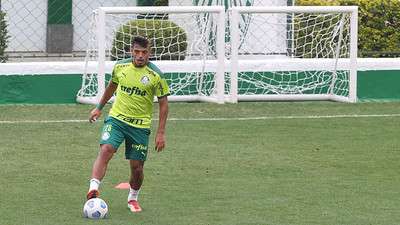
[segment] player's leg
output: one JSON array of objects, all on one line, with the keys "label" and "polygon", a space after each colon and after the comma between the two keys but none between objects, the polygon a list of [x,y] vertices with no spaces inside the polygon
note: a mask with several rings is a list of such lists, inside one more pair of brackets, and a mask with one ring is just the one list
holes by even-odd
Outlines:
[{"label": "player's leg", "polygon": [[143,182],[144,176],[143,167],[144,169],[144,161],[136,160],[129,160],[131,173],[129,182],[130,186],[130,190],[128,196],[128,206],[132,212],[139,212],[142,210],[138,202],[138,198],[140,190],[141,187]]},{"label": "player's leg", "polygon": [[[131,188],[135,190],[140,190],[142,184],[144,179],[144,171],[143,173],[144,167],[144,161],[136,160],[129,160],[131,172],[129,183]],[[135,200],[137,200],[136,198]]]},{"label": "player's leg", "polygon": [[93,165],[92,171],[92,175],[91,177],[89,190],[87,195],[87,199],[95,198],[99,196],[99,191],[98,191],[101,181],[104,177],[106,172],[109,160],[112,158],[117,149],[115,149],[112,145],[108,144],[102,144],[100,148],[100,151]]},{"label": "player's leg", "polygon": [[131,173],[130,178],[130,190],[128,196],[128,206],[132,212],[139,212],[142,210],[138,202],[138,198],[139,194],[144,178],[144,163],[147,157],[148,152],[148,141],[151,130],[147,129],[131,128],[129,134],[126,138],[126,159],[129,159]]},{"label": "player's leg", "polygon": [[117,150],[112,145],[108,144],[102,144],[100,148],[100,151],[94,163],[92,171],[92,177],[101,181],[105,175],[107,167],[109,161]]},{"label": "player's leg", "polygon": [[92,172],[92,177],[90,181],[90,185],[89,190],[87,194],[87,199],[94,198],[99,196],[99,186],[101,182],[105,175],[107,169],[108,163],[113,156],[124,139],[123,134],[117,120],[110,117],[105,120],[101,137],[100,146],[100,150],[98,155],[93,165]]}]

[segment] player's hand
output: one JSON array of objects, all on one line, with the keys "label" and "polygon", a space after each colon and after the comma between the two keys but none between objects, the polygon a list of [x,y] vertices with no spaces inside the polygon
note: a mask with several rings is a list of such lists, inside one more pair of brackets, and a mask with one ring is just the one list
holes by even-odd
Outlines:
[{"label": "player's hand", "polygon": [[155,143],[155,149],[157,152],[161,152],[164,149],[165,145],[165,137],[164,133],[160,133],[158,131],[156,136]]},{"label": "player's hand", "polygon": [[101,115],[101,110],[97,109],[99,108],[94,108],[91,112],[89,118],[89,122],[92,123],[96,121]]}]

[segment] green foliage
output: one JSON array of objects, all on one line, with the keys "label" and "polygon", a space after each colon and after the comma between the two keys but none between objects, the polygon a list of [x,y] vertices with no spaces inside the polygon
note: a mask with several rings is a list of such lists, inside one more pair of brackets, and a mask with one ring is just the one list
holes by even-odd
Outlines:
[{"label": "green foliage", "polygon": [[152,50],[151,55],[158,60],[182,60],[185,58],[185,54],[187,47],[187,36],[184,30],[173,22],[168,20],[153,20],[139,19],[130,21],[119,28],[115,37],[112,50],[112,60],[118,60],[130,57],[130,50],[132,37],[138,35],[146,37],[149,39],[152,46]]},{"label": "green foliage", "polygon": [[7,56],[5,53],[5,49],[7,48],[8,44],[8,40],[10,36],[8,34],[7,28],[7,24],[5,20],[5,12],[4,14],[1,10],[0,12],[0,62],[4,62],[7,60]]},{"label": "green foliage", "polygon": [[296,0],[295,3],[296,5],[305,6],[336,6],[340,5],[340,0]]},{"label": "green foliage", "polygon": [[400,1],[396,0],[331,0],[297,0],[296,5],[355,5],[359,6],[359,18],[358,47],[359,51],[358,55],[361,57],[400,57]]}]

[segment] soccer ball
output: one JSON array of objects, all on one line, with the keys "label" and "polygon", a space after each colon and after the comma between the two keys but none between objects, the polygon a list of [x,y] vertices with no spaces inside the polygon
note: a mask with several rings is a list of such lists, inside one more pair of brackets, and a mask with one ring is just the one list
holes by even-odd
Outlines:
[{"label": "soccer ball", "polygon": [[103,200],[99,198],[91,198],[93,199],[89,199],[85,204],[83,208],[83,211],[84,217],[92,219],[99,219],[106,218],[107,216],[108,211],[108,207],[104,200]]}]

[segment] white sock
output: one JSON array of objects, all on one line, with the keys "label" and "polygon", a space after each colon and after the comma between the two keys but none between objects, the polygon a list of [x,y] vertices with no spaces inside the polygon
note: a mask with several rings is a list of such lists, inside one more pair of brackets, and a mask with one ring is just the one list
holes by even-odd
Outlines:
[{"label": "white sock", "polygon": [[130,187],[130,191],[128,197],[128,202],[132,200],[138,201],[136,200],[138,200],[138,196],[140,191],[140,188],[139,190],[135,190],[131,188]]},{"label": "white sock", "polygon": [[98,190],[99,188],[100,183],[101,183],[98,179],[94,178],[93,177],[90,181],[90,184],[89,191],[94,190]]}]

